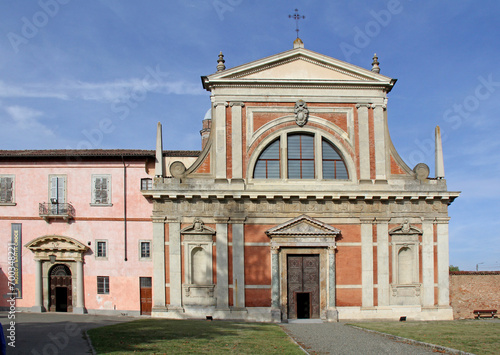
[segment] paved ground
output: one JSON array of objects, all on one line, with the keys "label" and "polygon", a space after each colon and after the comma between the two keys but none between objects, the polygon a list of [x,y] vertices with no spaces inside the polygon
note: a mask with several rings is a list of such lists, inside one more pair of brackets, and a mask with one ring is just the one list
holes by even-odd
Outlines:
[{"label": "paved ground", "polygon": [[[134,320],[134,317],[81,315],[58,313],[16,313],[15,348],[7,346],[7,354],[38,355],[48,355],[67,354],[78,355],[91,353],[87,340],[82,335],[84,331],[92,328]],[[401,354],[436,354],[430,348],[402,343],[377,334],[367,332],[347,326],[343,323],[295,323],[281,325],[309,354],[369,354],[373,355],[384,354],[396,355]],[[0,311],[0,321],[3,326],[5,336],[9,335],[9,324],[8,313]]]},{"label": "paved ground", "polygon": [[380,355],[378,354],[404,355],[437,354],[432,349],[423,346],[407,344],[393,340],[378,334],[366,332],[362,330],[347,326],[343,322],[337,323],[304,323],[282,324],[282,327],[310,354],[334,354],[338,355],[361,354]]},{"label": "paved ground", "polygon": [[[97,327],[129,321],[136,319],[132,317],[79,315],[59,313],[16,313],[15,340],[15,348],[7,345],[7,354],[18,355],[57,355],[70,354],[74,355],[87,354],[91,354],[90,348],[87,341],[82,335],[85,330]],[[7,318],[8,313],[4,312],[0,312],[0,321],[3,326],[5,336],[8,336],[10,332],[8,332],[9,324],[11,320]],[[11,339],[7,339],[8,344]]]}]

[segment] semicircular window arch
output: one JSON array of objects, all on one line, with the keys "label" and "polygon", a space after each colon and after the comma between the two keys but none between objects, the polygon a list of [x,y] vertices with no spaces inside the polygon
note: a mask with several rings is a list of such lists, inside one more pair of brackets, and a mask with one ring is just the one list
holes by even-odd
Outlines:
[{"label": "semicircular window arch", "polygon": [[[285,177],[292,180],[299,179],[348,180],[349,176],[347,166],[338,148],[330,141],[326,138],[318,134],[292,132],[287,134],[283,134],[279,137],[267,145],[257,158],[254,168],[252,177],[255,179],[281,179]],[[282,148],[286,148],[286,153],[282,153]]]}]

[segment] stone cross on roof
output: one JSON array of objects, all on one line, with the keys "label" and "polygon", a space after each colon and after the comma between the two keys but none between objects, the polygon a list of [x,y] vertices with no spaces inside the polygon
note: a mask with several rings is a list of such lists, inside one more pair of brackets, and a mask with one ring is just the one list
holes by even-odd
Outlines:
[{"label": "stone cross on roof", "polygon": [[296,26],[297,38],[299,38],[299,20],[302,19],[300,18],[305,19],[305,16],[301,16],[298,12],[298,9],[295,9],[295,13],[293,15],[289,15],[289,18],[293,18],[296,22]]}]

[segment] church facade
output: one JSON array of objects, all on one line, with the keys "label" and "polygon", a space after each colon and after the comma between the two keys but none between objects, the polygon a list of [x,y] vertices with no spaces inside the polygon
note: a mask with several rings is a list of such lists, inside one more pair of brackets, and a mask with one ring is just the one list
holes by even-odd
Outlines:
[{"label": "church facade", "polygon": [[189,167],[179,161],[170,164],[168,178],[160,154],[162,150],[161,129],[158,136],[156,170],[152,188],[142,194],[153,202],[153,316],[175,318],[213,318],[276,322],[307,318],[335,321],[345,319],[398,319],[402,316],[417,320],[452,319],[449,295],[448,205],[460,194],[446,189],[439,130],[436,135],[436,178],[430,178],[428,165],[419,164],[413,170],[405,164],[392,144],[387,123],[387,96],[397,80],[381,75],[376,56],[370,71],[306,49],[298,38],[291,50],[227,70],[220,53],[216,73],[202,77],[203,86],[211,95],[212,110],[204,121],[204,147],[197,160]]}]

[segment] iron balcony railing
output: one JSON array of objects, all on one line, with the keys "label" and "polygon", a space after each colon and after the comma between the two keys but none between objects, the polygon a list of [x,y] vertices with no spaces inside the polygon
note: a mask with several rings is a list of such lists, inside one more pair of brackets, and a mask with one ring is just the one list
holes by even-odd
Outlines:
[{"label": "iron balcony railing", "polygon": [[73,206],[69,203],[39,203],[39,216],[45,219],[52,218],[58,218],[69,219],[75,217],[75,210]]}]

